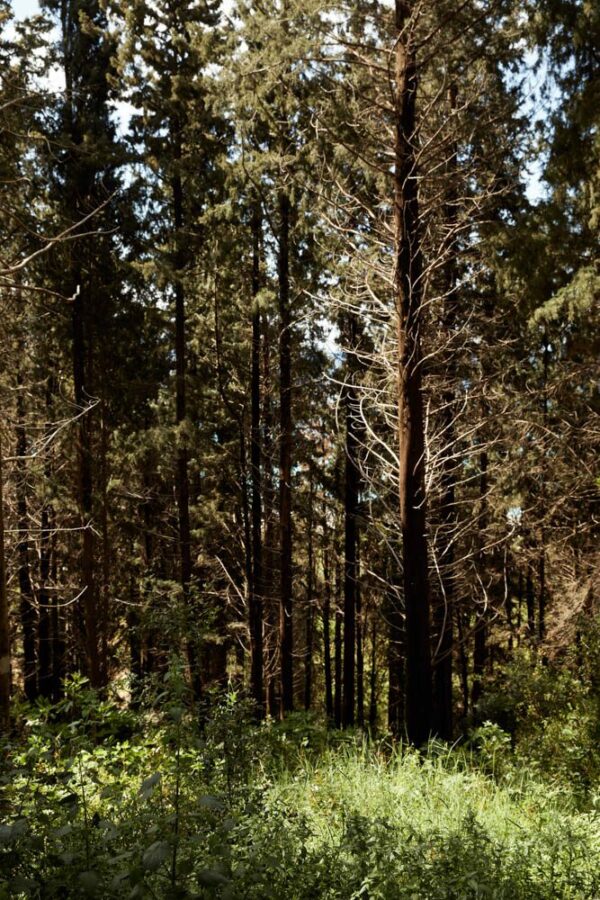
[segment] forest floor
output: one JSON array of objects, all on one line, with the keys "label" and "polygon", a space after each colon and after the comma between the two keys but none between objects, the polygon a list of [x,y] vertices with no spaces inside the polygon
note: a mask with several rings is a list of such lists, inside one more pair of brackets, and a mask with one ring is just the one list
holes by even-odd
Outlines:
[{"label": "forest floor", "polygon": [[76,684],[59,708],[30,708],[24,730],[3,746],[0,841],[0,897],[49,898],[247,898],[285,900],[325,898],[411,900],[453,898],[600,898],[600,824],[592,792],[578,793],[563,779],[544,779],[518,761],[504,732],[494,725],[482,728],[472,749],[431,744],[426,753],[391,745],[389,740],[369,741],[361,734],[329,730],[314,717],[296,714],[283,723],[254,724],[248,706],[233,695],[202,723],[173,696],[166,698],[161,716],[127,710]]}]

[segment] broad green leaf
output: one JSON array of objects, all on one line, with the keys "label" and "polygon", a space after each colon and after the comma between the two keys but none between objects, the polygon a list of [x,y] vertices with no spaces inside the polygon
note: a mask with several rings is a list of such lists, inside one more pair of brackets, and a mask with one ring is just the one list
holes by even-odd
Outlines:
[{"label": "broad green leaf", "polygon": [[145,850],[142,859],[143,867],[150,871],[157,871],[163,865],[170,855],[171,849],[168,843],[164,841],[156,841]]},{"label": "broad green leaf", "polygon": [[211,887],[215,887],[228,884],[231,880],[216,870],[206,869],[198,873],[198,882],[204,886]]},{"label": "broad green leaf", "polygon": [[139,793],[146,799],[150,797],[156,788],[161,783],[162,776],[160,772],[156,772],[144,780],[141,785]]}]

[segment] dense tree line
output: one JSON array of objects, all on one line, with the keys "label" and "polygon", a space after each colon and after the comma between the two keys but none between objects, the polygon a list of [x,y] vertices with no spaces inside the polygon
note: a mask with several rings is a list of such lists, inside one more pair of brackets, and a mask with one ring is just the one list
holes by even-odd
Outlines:
[{"label": "dense tree line", "polygon": [[[185,655],[190,690],[204,704],[232,683],[250,692],[258,716],[318,709],[337,726],[385,727],[419,745],[432,734],[451,740],[473,716],[496,666],[523,644],[542,657],[560,654],[594,612],[598,564],[598,424],[599,12],[581,0],[523,4],[500,0],[297,3],[293,0],[215,2],[47,0],[38,16],[16,22],[6,1],[1,3],[0,164],[2,359],[0,374],[0,689],[4,726],[9,725],[11,696],[59,700],[66,677],[80,670],[99,691],[119,678],[133,706],[176,653]],[[528,165],[542,171],[544,193],[527,199]],[[536,72],[546,93],[528,95]]]}]

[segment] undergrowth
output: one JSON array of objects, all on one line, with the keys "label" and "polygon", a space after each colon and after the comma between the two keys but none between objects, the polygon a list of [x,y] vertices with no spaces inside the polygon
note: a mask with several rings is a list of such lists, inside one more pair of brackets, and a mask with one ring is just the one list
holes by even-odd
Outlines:
[{"label": "undergrowth", "polygon": [[537,781],[509,762],[504,732],[491,726],[480,734],[478,755],[432,744],[425,754],[330,731],[314,718],[294,715],[283,724],[255,724],[250,706],[232,693],[203,718],[188,705],[183,682],[175,673],[164,683],[159,715],[150,707],[133,715],[111,701],[100,702],[81,680],[72,683],[62,706],[30,709],[25,730],[3,746],[0,833],[0,897],[65,898],[247,898],[283,900],[330,898],[384,900],[441,900],[445,898],[597,898],[600,894],[600,825],[591,802],[583,810],[566,784]]}]

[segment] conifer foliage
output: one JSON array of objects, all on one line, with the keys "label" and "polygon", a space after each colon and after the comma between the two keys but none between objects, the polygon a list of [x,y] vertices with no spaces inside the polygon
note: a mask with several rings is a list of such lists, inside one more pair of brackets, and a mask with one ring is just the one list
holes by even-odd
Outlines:
[{"label": "conifer foliage", "polygon": [[[494,673],[524,649],[543,660],[559,657],[592,626],[598,570],[598,247],[598,14],[591,3],[423,0],[329,2],[181,0],[46,0],[38,15],[23,19],[3,0],[0,4],[0,136],[2,360],[0,379],[0,724],[8,732],[21,699],[60,702],[68,679],[81,672],[102,695],[112,683],[126,684],[121,700],[135,708],[181,653],[191,704],[204,714],[231,688],[251,696],[254,717],[284,718],[300,707],[322,713],[331,725],[387,730],[419,747],[434,735],[450,742],[482,718]],[[546,117],[528,122],[527,66],[546,76]],[[528,200],[528,167],[537,152],[542,196]]]}]

